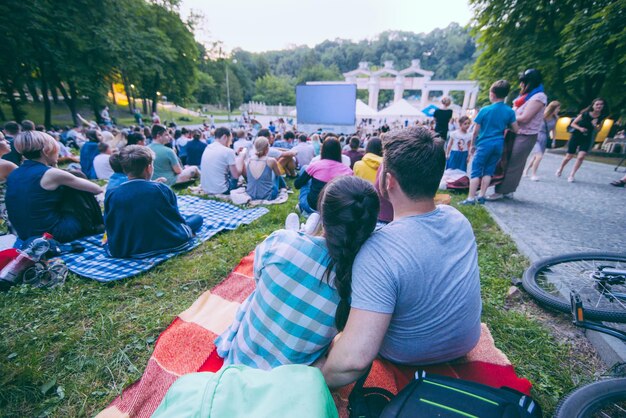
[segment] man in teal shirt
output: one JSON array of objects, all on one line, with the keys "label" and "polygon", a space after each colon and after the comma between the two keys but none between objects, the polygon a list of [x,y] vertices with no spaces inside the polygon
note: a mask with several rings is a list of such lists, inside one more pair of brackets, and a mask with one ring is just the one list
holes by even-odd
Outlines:
[{"label": "man in teal shirt", "polygon": [[148,147],[155,153],[153,180],[164,178],[167,185],[171,186],[177,183],[184,183],[196,178],[200,178],[200,173],[197,167],[191,166],[183,168],[180,161],[176,155],[173,149],[164,145],[171,143],[172,138],[165,126],[156,124],[152,128],[152,135],[153,141]]}]

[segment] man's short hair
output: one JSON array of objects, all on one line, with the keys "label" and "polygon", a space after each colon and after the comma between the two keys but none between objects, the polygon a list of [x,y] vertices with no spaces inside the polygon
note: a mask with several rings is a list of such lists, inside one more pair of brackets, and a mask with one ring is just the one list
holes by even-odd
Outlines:
[{"label": "man's short hair", "polygon": [[291,131],[287,131],[286,133],[285,131],[284,138],[286,140],[291,140],[295,139],[295,134]]},{"label": "man's short hair", "polygon": [[34,122],[30,120],[23,120],[21,123],[21,127],[23,131],[34,131],[36,127],[35,126]]},{"label": "man's short hair", "polygon": [[152,138],[156,139],[157,137],[158,136],[163,134],[167,129],[164,125],[158,124],[154,124],[152,127],[151,132]]},{"label": "man's short hair", "polygon": [[307,135],[303,134],[300,134],[299,137],[299,141],[302,142],[306,142],[308,138]]},{"label": "man's short hair", "polygon": [[506,98],[510,91],[510,85],[508,81],[504,80],[499,80],[492,84],[490,88],[490,90],[497,98],[502,99]]},{"label": "man's short hair", "polygon": [[349,146],[351,150],[356,150],[359,148],[360,144],[360,139],[357,137],[351,137],[349,141]]},{"label": "man's short hair", "polygon": [[98,142],[98,149],[100,153],[105,153],[110,148],[109,144],[108,144],[104,142],[100,142],[99,144]]},{"label": "man's short hair", "polygon": [[444,171],[446,162],[444,148],[444,142],[432,131],[424,127],[411,127],[403,129],[392,131],[387,134],[383,142],[384,170],[392,173],[397,180],[402,190],[409,198],[416,200],[434,197],[436,193]]},{"label": "man's short hair", "polygon": [[125,174],[132,177],[141,177],[146,168],[154,161],[154,155],[152,150],[145,146],[137,145],[131,145],[123,148],[120,152],[120,163]]},{"label": "man's short hair", "polygon": [[116,153],[111,154],[109,158],[109,162],[113,171],[116,173],[123,173],[123,169],[121,165],[120,158],[120,154],[116,152]]},{"label": "man's short hair", "polygon": [[269,139],[271,135],[269,129],[265,128],[261,129],[260,129],[257,134],[257,137],[265,137]]},{"label": "man's short hair", "polygon": [[145,136],[139,132],[134,132],[130,134],[129,134],[127,138],[127,145],[136,145],[140,142],[145,140]]},{"label": "man's short hair", "polygon": [[376,155],[381,156],[383,155],[382,148],[382,143],[379,137],[371,137],[367,143],[366,149],[366,153],[372,153]]},{"label": "man's short hair", "polygon": [[215,138],[218,139],[219,139],[226,135],[226,136],[230,137],[231,136],[231,132],[228,128],[224,127],[218,127],[215,131]]},{"label": "man's short hair", "polygon": [[13,136],[17,135],[20,131],[20,126],[17,122],[13,121],[10,121],[6,123],[5,122],[4,129],[8,135]]},{"label": "man's short hair", "polygon": [[239,130],[237,133],[237,138],[245,138],[246,134],[244,130]]}]

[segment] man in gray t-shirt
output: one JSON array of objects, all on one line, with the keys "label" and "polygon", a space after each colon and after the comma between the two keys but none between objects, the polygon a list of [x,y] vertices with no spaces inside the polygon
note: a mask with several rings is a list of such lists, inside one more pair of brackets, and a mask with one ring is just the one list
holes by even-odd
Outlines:
[{"label": "man in gray t-shirt", "polygon": [[394,207],[394,221],[374,234],[361,249],[355,260],[352,273],[352,297],[349,318],[341,336],[334,344],[326,360],[318,361],[329,387],[338,387],[354,381],[363,374],[377,355],[399,364],[422,365],[448,361],[465,355],[476,345],[480,336],[481,301],[476,242],[471,226],[461,213],[449,206],[435,206],[434,197],[445,166],[444,143],[425,128],[414,127],[388,133],[383,142],[383,171],[381,177],[381,191]]}]

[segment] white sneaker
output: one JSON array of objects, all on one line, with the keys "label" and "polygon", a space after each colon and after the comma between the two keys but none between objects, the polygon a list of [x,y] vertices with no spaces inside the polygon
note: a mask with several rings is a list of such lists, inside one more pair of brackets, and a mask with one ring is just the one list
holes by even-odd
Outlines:
[{"label": "white sneaker", "polygon": [[314,235],[318,232],[320,227],[321,227],[321,219],[319,214],[317,213],[312,213],[308,218],[306,222],[302,231],[307,234],[310,235]]},{"label": "white sneaker", "polygon": [[531,176],[530,180],[534,182],[535,182],[539,181],[539,177],[537,176]]},{"label": "white sneaker", "polygon": [[300,227],[300,220],[299,216],[295,213],[291,212],[287,217],[285,223],[285,228],[286,230],[299,231]]},{"label": "white sneaker", "polygon": [[567,180],[570,184],[571,183],[575,182],[575,180],[573,176],[569,176]]}]

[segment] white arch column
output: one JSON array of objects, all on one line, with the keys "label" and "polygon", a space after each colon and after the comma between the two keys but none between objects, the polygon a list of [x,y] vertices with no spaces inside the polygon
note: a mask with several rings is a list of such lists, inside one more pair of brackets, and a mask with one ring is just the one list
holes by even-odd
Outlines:
[{"label": "white arch column", "polygon": [[423,86],[421,90],[421,100],[420,104],[423,110],[428,104],[428,99],[430,91],[427,87]]},{"label": "white arch column", "polygon": [[463,113],[468,109],[470,96],[470,92],[466,89],[465,91],[464,89],[464,95],[462,107],[462,111]]},{"label": "white arch column", "polygon": [[377,111],[378,107],[379,83],[378,77],[371,77],[369,80],[368,85],[369,96],[368,105],[373,109]]},{"label": "white arch column", "polygon": [[471,109],[475,109],[476,105],[478,90],[472,90],[470,99],[469,104],[469,108]]},{"label": "white arch column", "polygon": [[404,88],[404,77],[400,75],[399,75],[395,77],[394,88],[394,102],[396,102],[402,99],[403,98]]}]

